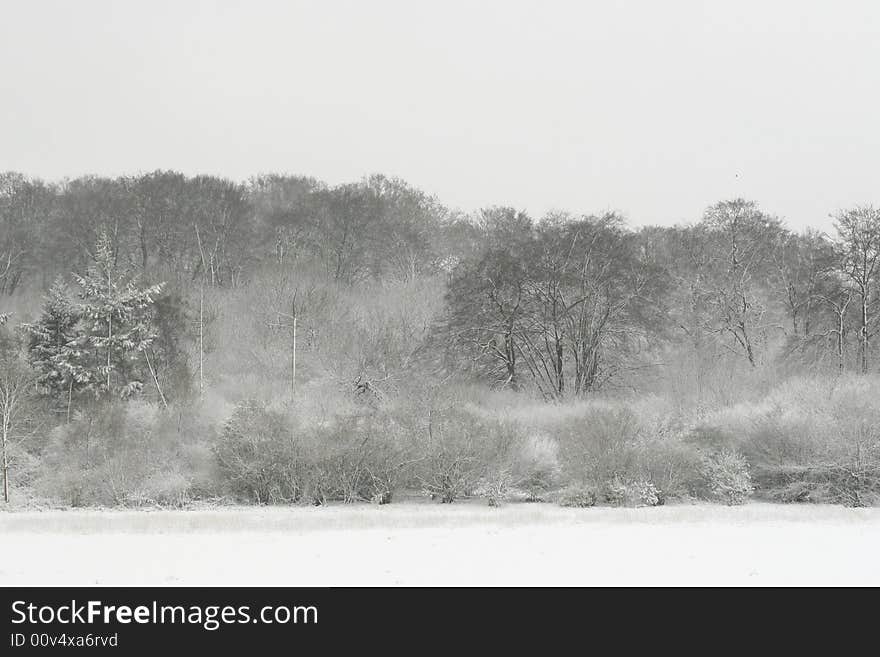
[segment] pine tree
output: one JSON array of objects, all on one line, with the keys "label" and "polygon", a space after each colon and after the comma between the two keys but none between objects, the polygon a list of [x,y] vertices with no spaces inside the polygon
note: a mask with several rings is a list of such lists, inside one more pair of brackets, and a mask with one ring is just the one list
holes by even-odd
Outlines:
[{"label": "pine tree", "polygon": [[51,287],[45,301],[40,318],[35,323],[24,324],[23,328],[29,336],[27,347],[29,361],[37,375],[36,383],[45,392],[55,398],[64,398],[69,406],[73,394],[83,387],[84,382],[77,379],[83,375],[77,344],[78,333],[77,326],[80,320],[80,313],[71,299],[66,286],[60,278]]},{"label": "pine tree", "polygon": [[78,377],[98,396],[115,395],[126,398],[142,389],[143,384],[138,375],[138,360],[156,336],[150,321],[150,313],[156,297],[162,292],[162,284],[141,288],[136,278],[117,265],[110,239],[103,233],[98,240],[94,263],[84,276],[74,276],[80,288],[82,331],[77,341],[80,352],[88,356]]}]

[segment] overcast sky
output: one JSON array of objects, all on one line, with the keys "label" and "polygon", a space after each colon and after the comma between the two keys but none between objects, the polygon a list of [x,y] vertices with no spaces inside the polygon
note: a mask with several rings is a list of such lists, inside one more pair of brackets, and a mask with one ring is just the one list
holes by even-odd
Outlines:
[{"label": "overcast sky", "polygon": [[0,167],[52,179],[89,173],[113,175],[164,168],[241,178],[268,171],[308,174],[335,184],[375,172],[399,176],[465,211],[492,204],[512,205],[539,214],[553,208],[582,212],[621,210],[634,225],[697,220],[708,204],[738,195],[755,200],[796,227],[830,228],[828,214],[845,205],[880,202],[880,2],[683,1],[571,2],[354,1],[176,2],[0,0]]}]

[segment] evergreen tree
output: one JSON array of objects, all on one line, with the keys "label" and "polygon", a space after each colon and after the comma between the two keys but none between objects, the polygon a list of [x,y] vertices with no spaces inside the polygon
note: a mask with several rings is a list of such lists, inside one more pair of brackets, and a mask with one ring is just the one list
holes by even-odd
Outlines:
[{"label": "evergreen tree", "polygon": [[27,345],[28,359],[37,375],[37,385],[45,392],[55,398],[63,398],[69,403],[73,394],[83,387],[83,382],[76,378],[81,369],[79,365],[80,355],[77,343],[80,314],[70,297],[68,289],[60,278],[50,288],[40,317],[36,322],[22,325],[29,337]]},{"label": "evergreen tree", "polygon": [[156,337],[150,318],[155,297],[161,293],[163,284],[140,287],[136,278],[118,264],[109,237],[104,233],[98,239],[94,261],[84,276],[74,276],[81,289],[81,333],[77,341],[80,352],[88,357],[82,360],[76,377],[98,396],[110,394],[126,398],[139,391],[144,386],[139,376],[138,360]]}]

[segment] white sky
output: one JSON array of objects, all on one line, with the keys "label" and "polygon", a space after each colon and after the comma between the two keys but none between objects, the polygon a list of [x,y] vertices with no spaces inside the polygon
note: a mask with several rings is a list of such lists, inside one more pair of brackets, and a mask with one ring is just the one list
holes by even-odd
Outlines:
[{"label": "white sky", "polygon": [[634,225],[696,220],[707,205],[732,196],[752,198],[796,227],[830,228],[828,214],[843,206],[880,200],[880,2],[682,1],[576,2],[380,1],[178,2],[0,0],[0,170],[12,169],[48,178],[94,173],[111,175],[164,168],[245,178],[264,171],[302,172],[336,184],[374,171],[399,176],[465,211],[491,204],[511,204],[537,214],[553,208],[588,212],[622,210]]}]

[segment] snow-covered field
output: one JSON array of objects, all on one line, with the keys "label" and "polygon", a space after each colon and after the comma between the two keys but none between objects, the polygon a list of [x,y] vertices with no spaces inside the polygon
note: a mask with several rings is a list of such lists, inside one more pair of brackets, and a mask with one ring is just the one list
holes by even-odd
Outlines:
[{"label": "snow-covered field", "polygon": [[0,513],[0,585],[580,585],[880,585],[880,509],[753,504],[736,508],[712,506],[672,506],[649,509],[565,509],[543,504],[510,504],[498,510],[472,504],[438,505],[403,503],[384,507],[260,508],[172,511],[36,511]]}]

